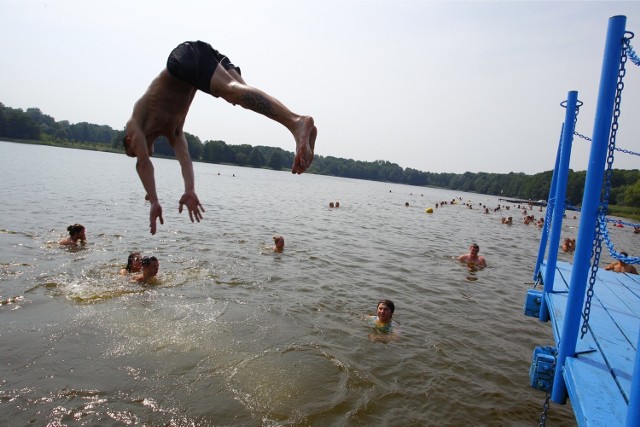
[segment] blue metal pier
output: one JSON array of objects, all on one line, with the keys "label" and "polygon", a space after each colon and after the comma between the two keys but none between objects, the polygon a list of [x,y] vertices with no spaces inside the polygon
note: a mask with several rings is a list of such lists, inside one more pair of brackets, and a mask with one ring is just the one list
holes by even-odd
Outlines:
[{"label": "blue metal pier", "polygon": [[[616,426],[633,425],[626,423],[627,413],[629,403],[640,328],[640,276],[601,270],[597,274],[596,293],[592,301],[588,333],[578,341],[574,355],[565,359],[562,375],[578,424],[582,426]],[[554,337],[556,344],[561,342],[567,308],[569,288],[571,281],[572,265],[565,262],[556,262],[554,291],[545,295]]]},{"label": "blue metal pier", "polygon": [[[536,317],[542,322],[551,321],[556,347],[537,347],[534,351],[530,372],[531,386],[549,392],[540,424],[546,421],[547,401],[564,404],[569,396],[579,426],[617,426],[640,427],[640,356],[637,351],[640,344],[640,276],[598,269],[603,239],[607,239],[606,216],[617,129],[629,41],[634,35],[625,31],[626,16],[614,16],[609,20],[590,155],[585,184],[577,242],[572,265],[557,259],[564,207],[569,159],[580,105],[577,91],[570,91],[563,106],[566,110],[548,202],[548,210],[533,278],[543,284],[543,290],[528,290],[525,305],[525,314]],[[611,253],[616,259],[630,260],[618,253]]]}]

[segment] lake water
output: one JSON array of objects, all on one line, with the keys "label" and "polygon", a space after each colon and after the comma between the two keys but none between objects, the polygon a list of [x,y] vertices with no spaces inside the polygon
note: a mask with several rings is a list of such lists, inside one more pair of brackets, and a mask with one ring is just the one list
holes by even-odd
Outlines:
[{"label": "lake water", "polygon": [[[153,237],[148,232],[148,205],[134,167],[135,160],[119,154],[0,142],[0,175],[3,189],[0,198],[0,296],[24,299],[0,306],[1,340],[0,425],[71,425],[273,426],[280,425],[361,426],[378,425],[401,426],[514,426],[537,425],[545,394],[529,387],[528,371],[534,346],[554,344],[550,327],[522,314],[525,294],[531,283],[541,229],[521,223],[521,209],[493,212],[500,202],[497,197],[384,183],[198,163],[194,164],[197,193],[206,210],[203,222],[193,224],[176,210],[184,186],[176,160],[154,159],[157,186],[166,222]],[[132,249],[160,259],[159,285],[140,287],[117,274]],[[397,307],[393,318],[401,325],[398,338],[389,342],[372,341],[366,315],[373,314],[379,298],[391,298]],[[63,249],[55,243],[66,235],[66,226],[78,222],[86,225],[88,244],[79,250]],[[472,273],[454,259],[478,241],[489,268]],[[552,405],[546,425],[575,426],[570,406]],[[287,242],[283,254],[271,251],[273,235],[282,234]],[[563,235],[575,237],[578,222],[571,211]],[[425,213],[425,208],[454,199],[460,201]],[[501,225],[500,217],[512,215],[514,226]],[[629,229],[619,229],[620,238],[631,239]],[[330,201],[340,201],[340,208],[329,209]]]}]

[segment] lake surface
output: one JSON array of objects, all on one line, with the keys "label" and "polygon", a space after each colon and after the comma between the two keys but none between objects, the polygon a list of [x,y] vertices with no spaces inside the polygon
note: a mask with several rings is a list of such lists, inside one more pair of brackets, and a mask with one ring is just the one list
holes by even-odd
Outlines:
[{"label": "lake surface", "polygon": [[[496,197],[420,187],[199,163],[195,164],[196,190],[206,210],[203,222],[193,224],[176,209],[184,187],[176,160],[154,159],[157,185],[165,222],[154,237],[148,233],[148,205],[135,170],[135,160],[119,154],[0,142],[0,175],[3,189],[0,198],[0,296],[23,298],[0,307],[1,339],[0,425],[104,425],[245,426],[307,425],[348,426],[537,425],[545,394],[529,387],[528,371],[534,346],[554,344],[550,327],[522,314],[525,292],[531,285],[541,229],[521,223],[521,209],[493,212],[501,202]],[[394,300],[400,331],[395,340],[372,341],[366,318],[381,297]],[[117,274],[133,249],[160,259],[159,284],[142,287]],[[87,226],[88,245],[76,251],[56,244],[66,233],[66,226],[77,222]],[[454,259],[477,241],[489,267],[473,273]],[[570,406],[551,406],[547,426],[576,426]],[[578,222],[569,211],[562,237],[576,237]],[[634,240],[631,229],[612,230],[628,248]],[[283,254],[271,251],[275,234],[282,234],[287,242]],[[501,225],[502,216],[514,216],[513,226]],[[435,209],[436,202],[458,200]],[[339,200],[340,208],[329,209],[328,204]]]}]

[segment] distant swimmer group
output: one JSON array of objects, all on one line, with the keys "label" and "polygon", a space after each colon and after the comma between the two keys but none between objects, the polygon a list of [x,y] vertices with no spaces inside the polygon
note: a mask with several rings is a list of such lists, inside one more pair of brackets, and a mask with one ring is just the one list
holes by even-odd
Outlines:
[{"label": "distant swimmer group", "polygon": [[142,97],[135,103],[132,114],[126,125],[123,143],[127,155],[137,158],[136,169],[150,203],[149,226],[151,234],[156,234],[158,220],[163,224],[162,208],[157,195],[153,164],[150,159],[153,154],[153,144],[158,137],[163,136],[167,138],[181,167],[184,184],[184,193],[179,201],[179,213],[186,206],[191,222],[201,220],[204,209],[195,191],[195,180],[192,162],[183,128],[190,106],[198,90],[263,115],[285,126],[294,136],[296,151],[291,172],[300,174],[309,168],[313,160],[317,130],[313,117],[294,113],[278,100],[257,88],[247,85],[241,75],[240,68],[233,64],[230,59],[203,41],[191,41],[180,44],[169,55],[166,67],[152,82]]}]

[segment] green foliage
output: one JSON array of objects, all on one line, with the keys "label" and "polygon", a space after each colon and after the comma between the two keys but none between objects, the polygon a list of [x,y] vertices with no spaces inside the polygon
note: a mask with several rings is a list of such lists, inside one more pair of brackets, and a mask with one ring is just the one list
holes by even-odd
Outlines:
[{"label": "green foliage", "polygon": [[[404,168],[383,159],[370,162],[316,155],[308,173],[405,184],[419,186],[430,186],[507,197],[535,200],[547,200],[553,171],[547,171],[531,175],[516,173],[501,174],[482,172],[477,173],[467,172],[462,174],[425,172],[410,168]],[[114,130],[109,127],[85,123],[71,124],[67,121],[58,121],[35,108],[30,108],[25,111],[9,108],[0,103],[0,137],[36,141],[42,143],[123,152],[122,141],[124,130]],[[295,153],[274,147],[242,145],[228,145],[223,141],[207,141],[203,144],[198,137],[185,132],[191,159],[213,163],[236,164],[241,166],[264,167],[277,170],[291,168]],[[614,170],[612,174],[609,204],[611,212],[628,208],[633,210],[625,216],[630,217],[640,209],[640,170]],[[580,205],[583,195],[586,172],[569,170],[567,186],[567,201],[574,205]],[[154,144],[154,154],[169,157],[176,156],[166,137],[159,137]]]},{"label": "green foliage", "polygon": [[269,159],[267,165],[270,168],[274,170],[281,170],[282,168],[282,157],[280,153],[280,152],[273,150]]}]

